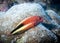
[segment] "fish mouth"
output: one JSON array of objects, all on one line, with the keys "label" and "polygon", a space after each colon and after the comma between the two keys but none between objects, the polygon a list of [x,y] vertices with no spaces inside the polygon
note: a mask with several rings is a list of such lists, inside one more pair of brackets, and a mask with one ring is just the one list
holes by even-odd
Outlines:
[{"label": "fish mouth", "polygon": [[13,34],[13,35],[19,32],[22,33],[31,28],[35,26],[33,24],[35,23],[31,22],[33,23],[29,23],[25,25],[21,24],[10,33]]}]

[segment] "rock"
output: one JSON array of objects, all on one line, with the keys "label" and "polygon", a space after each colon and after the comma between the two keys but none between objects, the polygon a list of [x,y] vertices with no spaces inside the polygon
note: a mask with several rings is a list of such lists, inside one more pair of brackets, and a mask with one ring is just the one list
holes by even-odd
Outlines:
[{"label": "rock", "polygon": [[34,3],[22,3],[24,4],[19,4],[12,7],[5,13],[4,17],[2,17],[2,19],[0,21],[0,28],[4,30],[1,30],[5,32],[4,33],[7,31],[11,32],[16,26],[18,23],[27,17],[36,15],[37,16],[41,16],[45,15],[45,14],[44,10],[40,4]]},{"label": "rock", "polygon": [[55,28],[51,30],[54,34],[55,32],[55,36],[56,35],[58,39],[58,43],[60,43],[60,28]]},{"label": "rock", "polygon": [[35,27],[30,29],[31,30],[26,31],[22,37],[23,38],[21,38],[17,40],[17,43],[56,43],[57,42],[57,38],[54,33],[53,33],[42,25],[43,24],[40,24]]},{"label": "rock", "polygon": [[5,35],[6,34],[2,34],[1,36],[0,34],[0,43],[11,43],[11,42],[13,38],[13,37]]},{"label": "rock", "polygon": [[52,21],[52,25],[53,24],[57,25],[52,29],[50,30],[57,35],[59,42],[60,40],[60,17],[57,13],[52,10],[46,10],[47,14],[51,17]]},{"label": "rock", "polygon": [[46,10],[46,12],[50,17],[52,20],[52,24],[53,22],[56,26],[57,25],[59,24],[60,26],[60,17],[57,13],[52,10]]},{"label": "rock", "polygon": [[[33,16],[42,16],[44,18],[44,22],[49,23],[50,23],[51,19],[50,21],[47,15],[46,15],[44,10],[40,4],[34,3],[22,3],[24,4],[19,4],[12,7],[3,15],[2,16],[1,18],[0,16],[0,31],[1,29],[0,34],[1,32],[1,31],[6,34],[10,34],[8,33],[10,32],[16,27],[19,22],[28,17]],[[51,32],[52,31],[48,30],[48,28],[44,27],[44,26],[40,24],[35,27],[25,32],[22,37],[19,38],[21,39],[17,39],[17,43],[21,42],[22,43],[56,43],[57,42],[57,38],[55,34],[53,32],[55,31]],[[7,40],[6,41],[8,41],[8,38],[10,43],[11,42],[15,41],[15,39],[11,39],[10,38],[12,38],[14,37],[11,37],[7,36],[6,38]],[[3,39],[4,41],[6,40],[5,39]],[[49,16],[51,17],[50,14]],[[57,24],[59,23],[58,21]],[[53,18],[52,17],[52,19],[53,19]],[[19,35],[20,35],[20,34],[19,33]],[[2,39],[2,38],[1,37],[1,39]],[[12,40],[13,41],[11,41],[11,40]]]},{"label": "rock", "polygon": [[[18,4],[18,5],[16,5],[10,8],[6,13],[4,13],[4,15],[3,14],[1,14],[2,17],[0,17],[0,32],[1,34],[9,34],[16,27],[18,23],[27,17],[29,17],[29,16],[34,16],[37,15],[37,16],[42,16],[45,15],[44,9],[42,7],[40,4],[37,4],[37,3],[23,3],[23,4]],[[6,38],[7,40],[5,40],[3,39],[3,41],[8,41],[9,40],[9,43],[13,39],[12,43],[14,41],[13,37],[9,37],[8,35],[7,38]],[[12,39],[9,38],[12,38]],[[2,39],[2,38],[1,38]],[[10,39],[10,40],[9,39]],[[6,42],[5,42],[6,43]],[[8,42],[7,43],[8,43]]]}]

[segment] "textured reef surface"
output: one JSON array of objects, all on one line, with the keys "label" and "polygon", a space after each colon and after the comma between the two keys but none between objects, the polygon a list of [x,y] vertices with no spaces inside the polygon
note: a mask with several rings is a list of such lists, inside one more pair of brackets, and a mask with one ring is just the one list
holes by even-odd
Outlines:
[{"label": "textured reef surface", "polygon": [[[0,12],[0,43],[60,43],[60,17],[55,11],[51,10],[44,10],[44,9],[40,4],[36,3],[22,3],[24,4],[19,4],[11,7],[8,11],[4,12]],[[35,26],[25,31],[20,34],[20,31],[18,34],[12,35],[9,33],[14,30],[19,23],[23,20],[28,17],[32,17],[30,16],[39,16],[43,18],[43,22],[38,24]],[[37,22],[37,21],[36,20],[36,22]]]}]

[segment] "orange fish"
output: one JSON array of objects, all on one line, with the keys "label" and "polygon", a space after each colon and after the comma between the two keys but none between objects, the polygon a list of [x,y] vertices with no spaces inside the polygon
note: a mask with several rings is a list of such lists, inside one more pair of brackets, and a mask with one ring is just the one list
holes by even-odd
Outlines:
[{"label": "orange fish", "polygon": [[23,31],[25,31],[35,26],[41,22],[43,22],[43,18],[39,16],[30,16],[32,17],[28,17],[21,21],[11,33],[13,34]]}]

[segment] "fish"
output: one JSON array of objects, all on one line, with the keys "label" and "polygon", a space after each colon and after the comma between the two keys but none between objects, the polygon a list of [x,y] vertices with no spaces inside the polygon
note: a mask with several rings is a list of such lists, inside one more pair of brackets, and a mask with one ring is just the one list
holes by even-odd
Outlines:
[{"label": "fish", "polygon": [[29,17],[28,17],[23,20],[17,25],[15,29],[11,31],[11,35],[12,33],[13,35],[19,32],[23,32],[33,27],[34,27],[40,23],[43,22],[43,17],[37,16],[31,16]]}]

